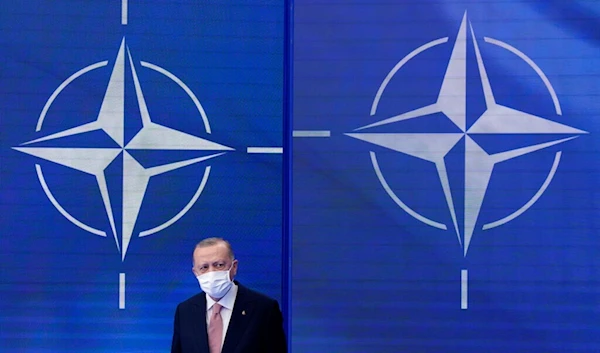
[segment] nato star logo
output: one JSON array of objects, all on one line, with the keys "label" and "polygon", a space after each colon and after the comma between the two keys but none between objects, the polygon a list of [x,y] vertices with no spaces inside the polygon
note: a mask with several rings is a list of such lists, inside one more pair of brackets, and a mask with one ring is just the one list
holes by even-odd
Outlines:
[{"label": "nato star logo", "polygon": [[[420,159],[429,162],[435,171],[441,185],[452,224],[446,224],[429,218],[413,209],[395,193],[383,174],[376,152],[370,152],[371,161],[376,174],[385,191],[399,207],[419,221],[433,227],[444,230],[452,229],[462,249],[463,256],[466,256],[477,226],[483,203],[494,168],[498,164],[575,139],[586,132],[557,122],[500,104],[496,100],[474,30],[465,12],[436,98],[429,104],[416,109],[398,114],[358,128],[346,135],[373,145]],[[472,43],[485,106],[484,112],[469,126],[467,116],[467,60],[468,40]],[[417,120],[433,114],[441,114],[451,122],[457,132],[414,133],[380,132],[381,129],[394,127],[395,132],[402,129],[401,124],[409,120]],[[499,152],[488,152],[478,142],[477,138],[486,135],[544,135],[548,138],[542,143],[534,143],[516,148],[509,148]],[[458,213],[456,197],[449,178],[447,156],[459,143],[464,145],[464,194],[460,195],[462,200],[462,209]],[[448,43],[449,38],[445,37],[427,43],[414,50],[396,64],[381,84],[372,103],[370,115],[374,116],[377,112],[380,101],[393,77],[411,60],[418,60],[418,55],[437,46]],[[508,44],[492,38],[485,37],[484,42],[511,52],[533,69],[543,82],[552,99],[556,114],[561,116],[562,112],[558,98],[549,80],[539,67],[525,54]],[[543,184],[529,201],[509,215],[499,220],[482,225],[481,230],[487,230],[509,222],[522,214],[538,200],[550,183],[557,169],[561,156],[560,150],[555,156],[553,164]],[[461,270],[462,289],[461,308],[467,309],[466,287],[467,283],[467,270]],[[294,137],[329,137],[328,131],[298,131]],[[368,132],[377,127],[379,132]],[[464,216],[459,220],[459,214]]]},{"label": "nato star logo", "polygon": [[[35,165],[39,181],[47,197],[56,209],[73,224],[87,232],[104,237],[112,237],[123,261],[133,238],[147,236],[161,231],[172,225],[187,213],[199,198],[207,183],[212,168],[206,162],[235,150],[218,142],[171,128],[155,122],[148,108],[138,69],[149,70],[165,77],[181,89],[194,106],[205,133],[209,136],[212,132],[208,118],[199,100],[192,91],[180,78],[160,66],[144,61],[135,62],[125,38],[122,38],[100,107],[95,120],[31,140],[13,148],[18,151],[71,169],[88,175],[94,178],[101,197],[108,225],[105,230],[95,227],[72,215],[53,194],[47,183],[41,163]],[[150,229],[136,230],[142,206],[151,178],[195,164],[205,165],[203,175],[198,177],[198,185],[192,196],[177,214]],[[79,70],[59,85],[47,101],[39,117],[35,132],[42,132],[47,114],[63,91],[83,76],[94,71],[108,67],[110,61],[101,61]],[[138,151],[161,153],[167,151],[184,151],[174,161],[154,163],[150,166],[135,157]],[[87,138],[91,134],[104,134],[111,146],[85,147],[73,147],[72,138],[82,137]],[[110,190],[108,181],[108,167],[117,164],[120,168],[120,194]],[[282,147],[247,147],[247,153],[282,154]],[[125,309],[125,273],[120,273],[119,308]],[[141,120],[137,126],[141,126],[132,137],[126,122],[128,118]],[[127,2],[123,0],[122,24],[127,25]],[[133,94],[126,94],[126,86],[133,81]],[[139,111],[133,113],[126,108],[132,106]],[[136,104],[128,104],[132,99]]]},{"label": "nato star logo", "polygon": [[[73,169],[94,176],[98,186],[116,245],[124,259],[128,248],[150,178],[180,168],[220,156],[234,149],[229,147],[152,122],[144,97],[143,92],[130,51],[123,38],[120,46],[101,107],[97,119],[91,122],[27,142],[14,149]],[[209,155],[146,168],[129,153],[136,150],[179,150],[208,151]],[[129,63],[143,127],[130,141],[125,142],[125,63]],[[121,233],[117,230],[111,199],[106,180],[105,170],[121,153],[123,158],[122,173],[123,199]],[[92,148],[60,147],[60,139],[94,131],[102,131],[116,143],[117,147]],[[98,235],[107,236],[104,231],[94,228],[78,220],[66,211],[54,197],[44,181],[42,168],[36,164],[38,176],[46,194],[56,208],[69,220],[85,230]],[[195,104],[205,124],[206,132],[211,133],[207,117],[198,100],[191,91],[182,81],[166,70],[146,62],[141,62],[141,66],[154,70],[167,76],[181,86]],[[74,74],[57,89],[48,101],[40,117],[37,130],[40,130],[46,114],[53,101],[66,86],[83,74],[107,65],[106,61],[88,67]],[[158,227],[141,232],[140,236],[150,235],[171,225],[187,211],[187,206],[182,213]],[[200,196],[211,168],[206,166],[204,179],[190,205]],[[37,143],[55,140],[57,147],[29,147]]]}]

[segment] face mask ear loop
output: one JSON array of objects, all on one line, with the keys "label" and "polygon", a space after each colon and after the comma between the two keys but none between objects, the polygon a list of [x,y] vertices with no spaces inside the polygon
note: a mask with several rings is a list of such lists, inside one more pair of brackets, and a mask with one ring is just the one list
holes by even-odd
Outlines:
[{"label": "face mask ear loop", "polygon": [[231,274],[231,270],[233,269],[234,265],[235,264],[237,260],[235,258],[232,262],[232,263],[229,270],[228,269],[228,273],[230,281],[233,281]]}]

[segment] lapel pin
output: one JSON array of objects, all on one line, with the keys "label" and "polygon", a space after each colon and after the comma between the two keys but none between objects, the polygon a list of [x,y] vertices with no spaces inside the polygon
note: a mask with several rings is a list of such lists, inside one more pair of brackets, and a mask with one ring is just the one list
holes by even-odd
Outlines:
[{"label": "lapel pin", "polygon": [[244,309],[242,312],[242,315],[246,315],[246,313]]}]

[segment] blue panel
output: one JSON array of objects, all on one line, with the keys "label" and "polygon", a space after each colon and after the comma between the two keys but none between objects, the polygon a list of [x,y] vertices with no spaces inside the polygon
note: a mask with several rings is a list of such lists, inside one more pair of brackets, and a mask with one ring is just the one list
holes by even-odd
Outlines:
[{"label": "blue panel", "polygon": [[598,201],[600,110],[598,79],[600,59],[597,25],[600,18],[600,5],[595,1],[347,1],[296,0],[294,23],[294,106],[292,282],[292,347],[294,352],[600,352],[599,306],[600,256]]},{"label": "blue panel", "polygon": [[240,263],[238,278],[244,284],[282,301],[282,192],[284,9],[280,0],[242,1],[108,1],[36,1],[4,3],[0,16],[2,57],[0,68],[0,351],[23,352],[163,352],[169,350],[175,304],[200,291],[191,269],[191,253],[196,242],[211,235],[230,239]]}]

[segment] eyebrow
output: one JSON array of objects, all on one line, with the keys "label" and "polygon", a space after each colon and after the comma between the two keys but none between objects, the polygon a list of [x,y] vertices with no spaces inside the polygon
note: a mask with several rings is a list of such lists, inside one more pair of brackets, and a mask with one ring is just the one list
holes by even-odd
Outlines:
[{"label": "eyebrow", "polygon": [[197,265],[197,267],[201,267],[206,266],[210,264],[214,265],[219,264],[225,264],[228,262],[225,260],[220,260],[212,262],[207,262],[200,264]]}]

